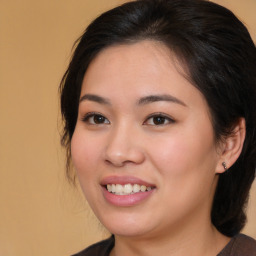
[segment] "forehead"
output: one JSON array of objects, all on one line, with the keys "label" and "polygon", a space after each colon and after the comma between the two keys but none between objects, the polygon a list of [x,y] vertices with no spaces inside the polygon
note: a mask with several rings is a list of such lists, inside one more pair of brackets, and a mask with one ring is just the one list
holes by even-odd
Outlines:
[{"label": "forehead", "polygon": [[[185,80],[186,75],[183,68],[175,54],[170,51],[163,43],[151,40],[145,40],[134,43],[110,46],[102,50],[91,62],[85,74],[83,83],[83,87],[90,87],[95,85],[100,86],[102,82],[107,85],[108,81],[115,82],[121,82],[117,80],[124,80],[128,83],[141,82],[149,83],[150,79],[150,85],[154,84],[158,84],[169,76],[170,78],[174,76],[180,80]],[[120,83],[118,87],[121,87]]]},{"label": "forehead", "polygon": [[204,97],[199,90],[186,79],[185,73],[177,57],[164,45],[158,42],[152,41],[143,41],[132,44],[120,45],[116,45],[105,49],[99,53],[89,66],[83,81],[81,93],[81,97],[87,94],[93,94],[105,99],[116,109],[121,109],[125,111],[131,111],[140,99],[153,95],[170,95],[186,105],[191,113],[193,112],[195,116],[203,114],[206,120],[212,119],[211,117],[208,105]]},{"label": "forehead", "polygon": [[116,98],[121,97],[125,98],[144,97],[150,94],[170,94],[184,102],[195,101],[199,104],[208,106],[203,95],[195,86],[191,84],[186,73],[177,56],[172,52],[162,43],[150,40],[145,40],[130,44],[114,45],[103,50],[96,56],[90,64],[85,74],[82,85],[81,94],[90,93],[97,94],[101,96]]}]

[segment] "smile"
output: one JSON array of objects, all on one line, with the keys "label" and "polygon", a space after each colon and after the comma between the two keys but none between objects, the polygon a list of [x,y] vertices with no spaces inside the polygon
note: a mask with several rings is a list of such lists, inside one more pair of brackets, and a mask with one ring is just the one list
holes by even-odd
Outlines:
[{"label": "smile", "polygon": [[107,202],[115,206],[122,207],[129,207],[140,204],[152,197],[156,190],[156,185],[145,180],[143,180],[137,177],[131,176],[117,176],[109,176],[105,177],[101,180],[100,184],[102,188],[102,192],[104,197]]},{"label": "smile", "polygon": [[136,184],[123,184],[125,185],[117,184],[107,184],[106,189],[107,187],[108,192],[112,193],[116,195],[129,195],[141,192],[145,192],[150,191],[153,189],[151,186],[148,186]]}]

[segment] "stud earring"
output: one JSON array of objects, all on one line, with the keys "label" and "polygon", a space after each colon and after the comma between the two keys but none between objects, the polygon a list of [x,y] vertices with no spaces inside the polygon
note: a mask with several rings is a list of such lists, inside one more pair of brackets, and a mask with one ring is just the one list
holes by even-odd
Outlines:
[{"label": "stud earring", "polygon": [[225,171],[227,171],[228,168],[227,167],[226,162],[222,162],[222,166],[223,166]]}]

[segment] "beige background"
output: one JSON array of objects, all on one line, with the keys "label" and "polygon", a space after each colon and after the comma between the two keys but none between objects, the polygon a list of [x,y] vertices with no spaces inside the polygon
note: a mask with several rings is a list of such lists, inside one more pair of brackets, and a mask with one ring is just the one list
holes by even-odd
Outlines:
[{"label": "beige background", "polygon": [[[58,256],[69,255],[100,239],[104,236],[103,230],[93,217],[79,193],[67,184],[64,173],[64,154],[59,145],[58,122],[59,115],[58,104],[58,84],[69,60],[71,47],[74,41],[93,17],[103,11],[125,1],[117,0],[64,0],[60,1],[56,0],[0,0],[0,128],[0,256]],[[256,20],[255,16],[256,0],[228,0],[218,2],[229,7],[246,22],[255,40],[256,36]],[[256,189],[254,184],[249,209],[249,222],[244,232],[256,238]]]}]

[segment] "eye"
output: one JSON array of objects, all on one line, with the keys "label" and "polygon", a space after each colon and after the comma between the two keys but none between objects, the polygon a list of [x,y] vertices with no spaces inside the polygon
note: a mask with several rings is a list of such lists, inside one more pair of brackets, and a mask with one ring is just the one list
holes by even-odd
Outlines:
[{"label": "eye", "polygon": [[154,114],[148,117],[144,123],[142,124],[150,125],[159,126],[168,124],[176,122],[172,119],[172,118],[163,114],[159,113],[158,114]]},{"label": "eye", "polygon": [[90,124],[95,125],[106,124],[110,124],[109,120],[105,117],[102,115],[98,113],[87,113],[82,119],[82,121],[87,123]]}]

